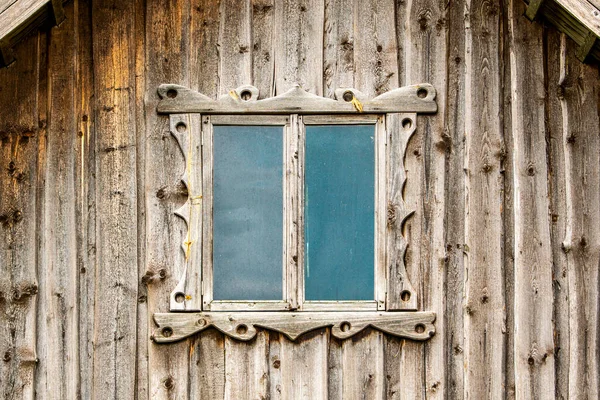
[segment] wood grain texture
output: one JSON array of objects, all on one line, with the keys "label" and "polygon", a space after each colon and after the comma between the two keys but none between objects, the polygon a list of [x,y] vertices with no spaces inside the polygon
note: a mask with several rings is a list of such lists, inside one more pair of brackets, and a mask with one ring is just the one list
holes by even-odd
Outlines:
[{"label": "wood grain texture", "polygon": [[[138,280],[137,263],[137,190],[135,108],[135,73],[134,10],[133,3],[111,2],[92,2],[94,41],[93,45],[96,142],[95,154],[97,154],[96,174],[96,250],[95,267],[96,283],[94,314],[94,371],[93,390],[107,397],[133,397],[135,392],[136,372],[136,360]],[[109,64],[113,68],[103,68]]]},{"label": "wood grain texture", "polygon": [[599,396],[598,321],[599,286],[598,269],[599,262],[598,225],[594,222],[600,214],[599,205],[599,171],[595,166],[599,164],[599,136],[598,99],[599,93],[598,70],[578,63],[572,48],[565,47],[562,55],[561,66],[561,104],[563,123],[563,144],[565,176],[565,231],[562,248],[566,255],[566,272],[569,325],[565,330],[569,337],[568,398],[594,398]]},{"label": "wood grain texture", "polygon": [[465,146],[465,96],[466,76],[465,54],[466,34],[464,18],[467,11],[466,2],[461,0],[448,9],[447,19],[448,23],[448,48],[446,93],[446,130],[448,144],[445,173],[446,180],[445,205],[445,244],[446,248],[445,281],[446,304],[445,309],[445,391],[449,399],[463,397],[464,385],[464,340],[466,336],[464,330],[464,267],[465,221],[464,216],[466,193],[464,168]]},{"label": "wood grain texture", "polygon": [[245,0],[241,1],[233,0],[221,0],[221,17],[219,37],[220,58],[219,79],[220,94],[225,95],[231,90],[243,84],[252,84],[252,9],[251,0]]},{"label": "wood grain texture", "polygon": [[569,375],[569,312],[567,266],[567,254],[561,250],[566,231],[566,215],[567,205],[566,200],[565,155],[563,115],[561,102],[564,97],[564,91],[563,84],[566,78],[565,64],[566,58],[566,36],[558,32],[548,32],[548,39],[546,47],[547,94],[546,102],[547,128],[546,140],[548,144],[550,208],[553,267],[553,295],[554,347],[555,369],[555,397],[561,399],[568,399]]},{"label": "wood grain texture", "polygon": [[[409,84],[424,79],[433,79],[442,94],[440,108],[434,118],[417,118],[417,131],[408,146],[406,157],[407,178],[406,189],[406,202],[417,211],[406,223],[405,228],[409,246],[406,257],[407,273],[418,295],[417,309],[436,309],[442,316],[444,298],[439,294],[443,292],[444,273],[443,268],[445,250],[443,220],[445,153],[444,132],[446,32],[444,7],[436,1],[406,1],[404,13],[397,15],[397,29],[404,26],[404,32],[396,35],[404,41],[397,46],[404,50],[404,60],[399,61],[405,75],[399,80]],[[440,367],[443,363],[444,320],[435,323],[442,330],[427,346],[421,347],[409,342],[402,344],[401,368],[407,372],[401,379],[400,397],[411,398],[427,394],[435,397],[444,392],[444,380]]]},{"label": "wood grain texture", "polygon": [[466,73],[465,92],[465,154],[464,158],[465,194],[464,297],[464,397],[475,398],[501,398],[505,392],[504,382],[505,322],[505,301],[503,293],[502,234],[502,199],[503,182],[501,163],[503,144],[501,119],[501,77],[499,67],[500,54],[498,50],[500,15],[498,5],[485,1],[473,1],[466,4],[470,11],[464,25],[468,28],[465,40],[465,69]]},{"label": "wood grain texture", "polygon": [[262,98],[272,97],[275,91],[274,64],[274,33],[275,13],[274,6],[275,0],[252,0],[252,18],[251,22],[252,32],[252,84],[258,88]]},{"label": "wood grain texture", "polygon": [[515,398],[551,398],[554,393],[554,350],[552,320],[552,304],[545,300],[552,296],[552,254],[550,244],[550,228],[547,177],[544,99],[543,48],[541,26],[530,24],[522,15],[524,7],[520,1],[509,2],[509,39],[511,74],[511,105],[513,169],[514,223],[514,285],[515,291],[514,328]]},{"label": "wood grain texture", "polygon": [[275,0],[275,22],[274,31],[275,39],[274,43],[275,49],[275,94],[281,94],[298,84],[310,93],[321,96],[323,92],[323,80],[322,76],[323,54],[324,0],[305,0],[299,1]]},{"label": "wood grain texture", "polygon": [[[354,38],[355,38],[353,5],[356,3],[352,0],[326,0],[324,6],[324,17],[323,72],[325,97],[333,98],[335,90],[340,87],[354,87],[355,66],[354,61]],[[341,14],[345,18],[340,18]]]},{"label": "wood grain texture", "polygon": [[[43,219],[40,254],[40,295],[40,303],[45,305],[38,321],[38,335],[43,340],[39,343],[41,371],[37,389],[47,390],[50,398],[75,397],[78,389],[78,375],[79,365],[78,288],[79,272],[77,262],[77,200],[80,184],[76,181],[78,160],[77,155],[81,143],[77,133],[76,108],[76,94],[78,90],[76,79],[76,33],[74,19],[74,7],[71,3],[67,9],[69,21],[51,33],[48,39],[48,104],[47,130],[45,145],[47,154],[44,167]],[[51,67],[57,62],[62,64],[61,68]]]},{"label": "wood grain texture", "polygon": [[[145,110],[144,106],[145,96],[146,41],[146,0],[135,0],[135,11],[134,32],[137,39],[135,45],[135,99],[136,107],[135,112],[136,138],[137,198],[138,216],[145,216],[137,218],[138,242],[137,240],[138,256],[137,274],[138,278],[137,334],[136,387],[138,398],[149,398],[149,363],[148,356],[150,343],[146,340],[151,322],[147,317],[148,313],[148,299],[147,286],[143,283],[142,279],[146,272],[146,248],[147,242],[138,237],[146,237],[147,231],[147,204],[145,200],[146,192],[146,145],[147,135],[139,132],[146,132]],[[89,9],[86,15],[90,18]]]},{"label": "wood grain texture", "polygon": [[[220,27],[220,1],[206,0],[193,1],[191,7],[189,75],[190,87],[212,98],[217,98],[219,93],[219,78],[218,71],[220,62],[219,55],[219,47],[214,44],[218,42]],[[196,338],[192,343],[190,351],[189,386],[189,398],[194,399],[223,399],[225,382],[225,347],[223,334],[215,330],[202,334],[202,339]]]},{"label": "wood grain texture", "polygon": [[[40,193],[37,189],[37,149],[39,133],[37,126],[37,97],[39,93],[37,64],[39,60],[38,35],[33,35],[27,39],[17,51],[18,55],[26,60],[10,71],[1,71],[0,76],[0,96],[8,101],[17,94],[21,100],[12,113],[4,113],[0,118],[0,154],[2,158],[0,178],[0,318],[3,322],[0,332],[0,353],[4,361],[0,368],[0,396],[7,398],[35,399],[37,343],[36,320],[37,316],[38,280],[36,242],[36,226],[38,218],[37,197]],[[0,101],[0,107],[5,110],[12,106]]]},{"label": "wood grain texture", "polygon": [[[189,9],[190,2],[182,0],[172,2],[146,1],[146,58],[153,61],[147,63],[146,79],[144,91],[145,121],[145,158],[146,162],[144,196],[146,205],[145,262],[141,284],[147,287],[148,337],[155,327],[151,317],[154,312],[165,312],[169,310],[170,293],[176,285],[183,272],[182,268],[184,255],[180,247],[187,234],[185,223],[173,213],[186,201],[187,190],[180,182],[180,178],[185,169],[182,153],[170,132],[169,119],[154,113],[159,98],[151,87],[166,79],[188,85],[191,78],[188,69],[190,64],[189,13],[196,8]],[[171,349],[161,348],[150,343],[148,350],[148,392],[150,398],[163,399],[177,398],[184,399],[188,398],[190,352],[190,342],[184,341]]]},{"label": "wood grain texture", "polygon": [[[546,1],[539,13],[574,39],[525,21],[521,3],[466,0],[446,4],[435,1],[259,0],[243,2],[245,8],[210,0],[139,1],[120,4],[78,1],[66,4],[67,20],[58,28],[28,36],[12,48],[18,60],[0,73],[0,359],[0,397],[5,398],[253,398],[294,399],[345,398],[598,398],[598,263],[599,175],[598,65],[580,65],[575,53],[590,32],[554,1]],[[259,329],[257,340],[240,344],[212,327],[178,344],[158,345],[149,341],[155,312],[168,312],[168,295],[179,279],[185,225],[172,213],[185,202],[185,188],[178,183],[185,164],[164,116],[157,115],[157,87],[164,82],[182,85],[216,99],[246,71],[242,83],[260,88],[261,99],[286,92],[296,81],[312,93],[334,100],[337,88],[356,87],[359,99],[372,98],[391,72],[388,88],[429,81],[437,91],[438,114],[418,117],[416,134],[407,145],[404,197],[418,212],[405,224],[407,273],[419,298],[418,309],[437,311],[436,334],[426,345],[390,337],[370,328],[342,342],[327,326],[290,341],[284,334]],[[238,53],[241,41],[249,44],[248,52]],[[600,54],[597,42],[590,50],[592,58]]]}]

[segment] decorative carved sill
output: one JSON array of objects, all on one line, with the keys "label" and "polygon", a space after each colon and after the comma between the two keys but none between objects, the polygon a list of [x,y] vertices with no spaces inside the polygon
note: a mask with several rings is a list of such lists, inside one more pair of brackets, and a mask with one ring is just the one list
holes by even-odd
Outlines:
[{"label": "decorative carved sill", "polygon": [[252,340],[256,335],[258,327],[282,333],[292,341],[306,333],[320,328],[331,327],[331,334],[338,339],[346,339],[355,335],[366,328],[371,327],[392,336],[414,340],[423,341],[432,337],[435,333],[434,321],[437,315],[433,312],[274,312],[239,312],[235,313],[219,312],[207,312],[203,313],[160,313],[154,314],[154,319],[158,327],[151,338],[157,343],[169,343],[178,341],[207,329],[213,327],[232,338],[243,341]]}]

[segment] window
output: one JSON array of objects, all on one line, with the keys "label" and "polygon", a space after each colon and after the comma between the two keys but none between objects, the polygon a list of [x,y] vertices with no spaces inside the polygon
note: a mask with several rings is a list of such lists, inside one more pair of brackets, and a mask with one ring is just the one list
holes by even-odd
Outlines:
[{"label": "window", "polygon": [[374,251],[382,241],[381,232],[384,227],[385,204],[375,205],[380,191],[385,189],[385,170],[384,157],[385,131],[383,118],[377,115],[323,116],[290,114],[286,116],[205,116],[202,131],[204,147],[204,168],[212,172],[212,182],[206,179],[202,188],[205,195],[204,207],[208,207],[203,230],[213,239],[203,241],[203,252],[207,255],[203,268],[203,310],[217,311],[232,310],[315,310],[326,311],[383,309],[385,301],[385,268],[382,252]]},{"label": "window", "polygon": [[255,336],[256,326],[280,331],[293,340],[305,331],[331,325],[333,335],[344,339],[369,326],[399,336],[423,340],[433,335],[435,314],[431,312],[416,312],[416,295],[406,275],[403,256],[406,245],[400,227],[409,214],[402,196],[405,175],[403,163],[405,146],[416,127],[416,112],[435,112],[435,90],[429,85],[416,85],[395,90],[370,100],[352,88],[336,91],[337,101],[308,94],[298,87],[272,99],[258,100],[258,90],[250,86],[241,87],[216,101],[181,86],[163,84],[159,90],[162,99],[158,111],[170,114],[171,130],[184,153],[186,166],[183,180],[188,188],[188,202],[176,213],[186,221],[187,229],[182,248],[181,280],[170,296],[171,311],[190,311],[194,313],[154,314],[159,330],[154,339],[159,342],[174,341],[212,326],[237,339],[248,340]]}]

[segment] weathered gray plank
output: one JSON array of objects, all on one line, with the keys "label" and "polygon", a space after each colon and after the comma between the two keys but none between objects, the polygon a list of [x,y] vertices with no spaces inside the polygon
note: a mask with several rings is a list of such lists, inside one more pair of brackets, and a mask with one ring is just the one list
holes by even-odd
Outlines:
[{"label": "weathered gray plank", "polygon": [[569,316],[567,262],[567,255],[562,249],[562,244],[566,234],[567,224],[565,153],[563,117],[561,103],[564,99],[564,85],[566,77],[566,36],[556,31],[546,31],[548,38],[545,50],[547,78],[546,114],[548,119],[546,139],[548,147],[549,188],[551,227],[551,240],[553,263],[553,298],[554,344],[555,372],[555,397],[561,399],[568,399],[569,375]]},{"label": "weathered gray plank", "polygon": [[566,228],[562,247],[566,255],[567,290],[569,313],[569,324],[568,329],[569,341],[568,394],[569,398],[597,398],[599,394],[599,318],[599,278],[598,271],[600,247],[599,243],[600,235],[598,221],[600,214],[599,139],[598,134],[600,130],[597,112],[599,97],[598,69],[580,64],[575,57],[573,47],[568,46],[564,55],[561,87],[563,88],[561,102],[564,129],[562,140],[565,166]]},{"label": "weathered gray plank", "polygon": [[77,43],[76,54],[76,89],[74,93],[76,102],[76,125],[78,141],[75,155],[76,169],[75,180],[77,184],[75,217],[77,222],[77,271],[79,275],[78,283],[79,365],[79,397],[86,398],[92,397],[93,375],[94,296],[95,275],[93,266],[95,241],[95,174],[90,172],[95,170],[95,160],[94,153],[95,147],[93,119],[94,115],[94,96],[93,71],[91,6],[90,2],[80,1],[74,1],[74,17],[75,22]]},{"label": "weathered gray plank", "polygon": [[335,90],[340,87],[354,87],[354,77],[355,73],[354,56],[354,18],[353,5],[356,3],[352,0],[326,0],[324,6],[324,16],[323,71],[325,92],[324,97],[333,98]]},{"label": "weathered gray plank", "polygon": [[[168,311],[170,293],[176,285],[183,272],[182,268],[184,255],[180,246],[187,234],[185,223],[173,213],[186,199],[187,191],[180,181],[181,175],[185,169],[184,158],[175,140],[171,136],[168,118],[156,115],[157,96],[154,88],[167,80],[188,84],[190,77],[190,58],[189,13],[198,11],[185,0],[179,0],[171,2],[146,1],[146,36],[145,41],[146,57],[145,120],[146,136],[145,199],[147,212],[146,221],[146,265],[142,283],[147,285],[148,317],[149,334],[156,328],[152,320],[152,313]],[[149,396],[157,399],[188,398],[190,351],[191,341],[185,341],[170,348],[160,347],[150,344],[148,350]],[[216,41],[211,45],[216,46]]]},{"label": "weathered gray plank", "polygon": [[[146,66],[146,17],[145,12],[146,0],[135,0],[135,13],[134,30],[136,39],[135,54],[135,72],[136,76],[135,87],[135,121],[137,133],[136,140],[136,172],[138,216],[147,216],[147,204],[145,200],[146,192],[146,145],[147,135],[138,132],[146,132],[145,110],[144,106],[146,82],[145,76]],[[148,317],[147,286],[141,281],[146,271],[146,240],[138,240],[138,254],[137,277],[138,294],[137,321],[137,333],[136,388],[138,399],[150,398],[149,385],[149,370],[148,349],[150,344],[148,338],[151,322]],[[146,238],[146,218],[139,217],[137,221],[138,236]]]},{"label": "weathered gray plank", "polygon": [[503,190],[503,237],[504,296],[506,313],[505,318],[505,358],[503,362],[505,366],[505,396],[507,400],[515,400],[515,361],[514,344],[515,340],[514,329],[515,288],[514,259],[515,243],[514,239],[515,223],[513,216],[515,206],[514,189],[514,169],[512,168],[514,156],[512,151],[513,145],[511,111],[512,86],[506,83],[511,82],[510,50],[508,33],[509,17],[507,10],[506,0],[502,4],[502,25],[501,29],[502,37],[502,55],[499,65],[503,80],[502,105],[503,111],[501,115],[503,130],[503,145],[500,156],[500,172],[504,175]]},{"label": "weathered gray plank", "polygon": [[224,392],[225,384],[225,348],[223,335],[215,329],[211,329],[194,338],[190,350],[190,365],[189,398],[194,399],[200,399],[213,400],[225,398]]},{"label": "weathered gray plank", "polygon": [[306,399],[315,400],[326,399],[328,392],[328,379],[327,368],[329,336],[327,329],[322,329],[306,334],[296,342],[291,342],[281,333],[278,338],[280,355],[281,383],[281,398],[287,400]]},{"label": "weathered gray plank", "polygon": [[[220,29],[220,1],[204,0],[199,0],[192,3],[191,25],[190,32],[190,46],[191,52],[189,72],[190,86],[212,98],[217,98],[219,89],[219,80],[218,71],[220,62],[219,55],[219,49],[216,45]],[[190,361],[189,395],[190,399],[204,399],[211,400],[224,398],[225,370],[224,338],[222,334],[214,329],[194,338]]]},{"label": "weathered gray plank", "polygon": [[280,94],[290,89],[296,83],[309,92],[318,95],[323,95],[323,81],[322,77],[323,53],[324,0],[305,0],[301,2],[286,0],[275,0],[275,93]]},{"label": "weathered gray plank", "polygon": [[447,138],[449,147],[446,161],[445,228],[446,261],[445,266],[445,290],[446,295],[445,316],[445,338],[444,393],[449,398],[461,398],[464,394],[464,373],[463,354],[465,333],[463,329],[464,321],[463,307],[464,283],[464,261],[465,225],[464,212],[466,195],[464,167],[465,145],[465,86],[466,82],[465,69],[465,27],[464,18],[466,10],[465,0],[461,0],[448,8],[447,21],[448,26],[447,85],[447,95],[445,117]]},{"label": "weathered gray plank", "polygon": [[238,398],[243,399],[266,399],[269,395],[269,332],[263,330],[258,332],[252,342],[245,343],[226,337],[225,342],[225,398],[228,399]]},{"label": "weathered gray plank", "polygon": [[[37,167],[37,178],[36,213],[38,217],[36,223],[36,244],[35,249],[38,260],[37,276],[38,280],[38,298],[41,298],[43,289],[46,284],[46,277],[43,268],[42,256],[45,248],[44,238],[45,216],[45,182],[47,171],[47,123],[49,110],[48,106],[49,100],[48,92],[49,88],[49,74],[42,72],[47,71],[48,59],[48,47],[47,42],[48,38],[46,33],[40,33],[38,40],[39,57],[38,62],[38,108],[37,112],[38,128],[37,138],[38,142]],[[40,329],[43,325],[47,314],[45,307],[40,306],[41,302],[37,306],[36,335],[36,356],[38,360],[45,356],[47,336],[40,334]],[[45,369],[47,365],[37,362],[35,386],[38,397],[43,398],[44,391],[39,388],[45,388],[46,378]]]},{"label": "weathered gray plank", "polygon": [[275,50],[273,45],[274,39],[274,18],[275,14],[274,5],[274,0],[252,0],[252,79],[253,85],[259,89],[261,98],[272,97],[275,91],[274,68],[274,58]]},{"label": "weathered gray plank", "polygon": [[[79,276],[77,261],[77,240],[76,199],[80,184],[76,179],[77,164],[76,155],[80,140],[77,133],[75,98],[77,92],[75,55],[77,50],[73,3],[67,7],[68,22],[51,32],[48,43],[48,104],[46,154],[44,165],[39,165],[44,171],[44,196],[42,200],[43,223],[39,227],[42,242],[39,255],[40,269],[40,299],[40,315],[38,319],[38,344],[40,364],[40,378],[36,383],[36,389],[51,398],[72,397],[77,395],[79,360],[78,298],[77,283]],[[57,63],[61,63],[61,68],[51,68]]]},{"label": "weathered gray plank", "polygon": [[341,360],[342,368],[342,399],[386,399],[386,380],[384,372],[385,364],[385,354],[384,349],[385,339],[384,335],[367,329],[356,336],[342,342]]},{"label": "weathered gray plank", "polygon": [[522,15],[524,10],[522,1],[509,2],[508,14],[511,73],[511,105],[513,169],[514,223],[514,275],[515,299],[514,334],[515,392],[517,398],[551,398],[554,394],[554,352],[552,318],[552,304],[548,301],[552,296],[552,256],[550,244],[550,223],[548,215],[548,200],[544,101],[543,47],[541,26],[529,23]]},{"label": "weathered gray plank", "polygon": [[95,269],[96,282],[94,314],[95,321],[93,362],[94,366],[93,391],[107,397],[131,398],[135,395],[138,283],[137,258],[137,190],[135,106],[135,72],[134,3],[111,1],[94,1],[92,7],[94,40],[93,45],[96,144],[96,227],[96,250]]},{"label": "weathered gray plank", "polygon": [[498,50],[500,15],[498,5],[483,1],[474,1],[467,4],[469,12],[464,24],[467,29],[465,44],[465,69],[466,73],[465,92],[465,129],[466,133],[464,166],[465,170],[465,209],[464,282],[464,396],[471,398],[500,398],[505,394],[504,377],[505,366],[503,360],[505,349],[504,329],[505,305],[502,284],[504,275],[502,261],[502,205],[503,201],[501,161],[503,145],[501,119],[501,81]]},{"label": "weathered gray plank", "polygon": [[0,154],[2,158],[2,169],[0,173],[0,288],[0,318],[3,322],[0,332],[0,352],[4,365],[0,366],[0,397],[33,399],[35,386],[36,352],[36,328],[38,281],[35,249],[37,213],[36,203],[37,189],[37,104],[38,88],[37,84],[39,55],[37,35],[33,35],[17,47],[16,54],[24,60],[10,69],[0,73],[1,96],[6,102],[18,96],[19,102],[15,104],[0,102],[3,110],[13,109],[10,113],[4,112],[0,118]]},{"label": "weathered gray plank", "polygon": [[219,95],[227,95],[229,91],[234,89],[244,84],[252,84],[252,10],[251,0],[221,0],[221,17],[219,38],[220,58],[219,79]]},{"label": "weathered gray plank", "polygon": [[[445,145],[443,140],[444,128],[444,100],[446,65],[445,12],[444,7],[436,2],[406,2],[406,14],[397,16],[397,28],[404,25],[403,42],[397,45],[403,50],[404,60],[399,61],[405,76],[399,79],[409,84],[420,79],[432,79],[442,92],[440,107],[436,116],[417,119],[417,131],[407,150],[406,163],[407,168],[406,201],[417,213],[407,221],[405,229],[410,246],[406,255],[407,273],[417,293],[418,299],[417,307],[421,310],[437,310],[440,316],[444,314],[444,297],[442,296],[444,280],[443,264],[445,255],[443,202],[444,195]],[[441,317],[435,322],[440,331],[426,347],[408,342],[402,345],[400,361],[404,373],[401,379],[400,398],[411,398],[424,395],[424,389],[431,395],[437,395],[444,392],[443,366],[444,354],[444,321]]]},{"label": "weathered gray plank", "polygon": [[354,2],[354,68],[356,72],[354,76],[354,87],[368,94],[378,95],[398,87],[398,68],[396,34],[393,28],[395,24],[394,0],[378,0],[376,1],[360,1]]}]

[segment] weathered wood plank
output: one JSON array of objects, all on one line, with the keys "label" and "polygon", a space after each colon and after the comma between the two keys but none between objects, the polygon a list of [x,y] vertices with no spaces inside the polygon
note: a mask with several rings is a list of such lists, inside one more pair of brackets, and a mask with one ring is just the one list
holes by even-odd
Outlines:
[{"label": "weathered wood plank", "polygon": [[[417,118],[417,130],[407,150],[406,161],[407,172],[406,203],[417,212],[406,222],[405,231],[410,245],[406,255],[407,273],[417,293],[418,299],[417,308],[421,310],[436,310],[440,315],[444,315],[444,300],[443,294],[444,275],[443,266],[445,254],[444,231],[444,179],[446,146],[444,142],[444,107],[445,99],[441,98],[438,114],[432,117]],[[398,47],[403,49],[404,60],[399,60],[404,72],[403,80],[409,84],[422,79],[430,79],[436,82],[434,86],[444,93],[446,85],[446,41],[445,8],[436,1],[408,1],[405,6],[405,14],[397,16],[397,27],[404,25],[406,29],[403,33],[404,43],[398,43]],[[405,372],[401,378],[400,398],[411,398],[425,395],[424,390],[432,397],[444,392],[443,366],[444,354],[444,319],[435,323],[440,332],[427,346],[420,346],[410,342],[403,344],[400,365]]]},{"label": "weathered wood plank", "polygon": [[[37,186],[37,155],[38,131],[37,127],[38,65],[40,53],[38,46],[38,35],[33,35],[17,47],[16,54],[24,60],[10,69],[0,73],[0,96],[8,102],[0,102],[0,108],[13,112],[3,112],[0,118],[0,155],[2,159],[2,168],[0,174],[0,284],[0,318],[3,322],[0,332],[0,353],[4,362],[0,369],[0,396],[7,398],[35,399],[36,345],[36,328],[38,282],[35,246],[38,211],[36,206]],[[19,103],[8,103],[18,97]]]},{"label": "weathered wood plank", "polygon": [[269,395],[269,332],[263,330],[258,332],[252,342],[246,343],[241,343],[228,337],[225,338],[225,398],[228,399],[238,398],[243,399],[266,399]]},{"label": "weathered wood plank", "polygon": [[252,27],[252,81],[254,86],[258,88],[261,98],[266,98],[274,96],[275,92],[274,61],[275,49],[273,45],[274,41],[274,19],[275,15],[274,4],[274,0],[252,0],[252,19],[251,23]]},{"label": "weathered wood plank", "polygon": [[2,40],[10,36],[17,30],[23,29],[27,22],[37,19],[40,13],[44,13],[46,7],[52,2],[49,0],[21,0],[13,2],[10,6],[4,8],[0,15],[0,40]]},{"label": "weathered wood plank", "polygon": [[278,338],[280,355],[281,383],[281,398],[287,400],[295,400],[300,399],[313,400],[327,399],[328,372],[327,363],[328,358],[329,336],[327,328],[306,334],[297,342],[291,342],[281,333]]},{"label": "weathered wood plank", "polygon": [[[47,135],[49,107],[48,109],[49,99],[48,92],[50,88],[48,83],[50,78],[47,72],[48,60],[48,34],[39,32],[38,41],[38,80],[37,117],[38,129],[37,138],[38,142],[37,167],[37,180],[36,213],[38,217],[36,223],[36,243],[35,250],[39,261],[37,270],[38,286],[38,298],[42,298],[42,291],[46,284],[46,277],[43,268],[42,256],[45,248],[44,238],[45,220],[45,182],[47,174]],[[40,327],[44,326],[47,314],[46,308],[38,304],[36,326],[36,356],[38,360],[45,356],[46,350],[47,336],[40,334]],[[46,383],[45,364],[37,363],[35,386],[37,394],[43,393]]]},{"label": "weathered wood plank", "polygon": [[[154,88],[166,80],[188,85],[192,74],[198,73],[200,60],[190,55],[190,11],[194,17],[199,6],[190,7],[190,1],[177,0],[172,2],[146,1],[145,50],[146,54],[145,121],[146,136],[145,143],[145,172],[146,232],[145,272],[141,283],[147,286],[148,336],[156,326],[152,321],[152,313],[169,311],[169,296],[181,276],[184,255],[180,246],[187,234],[185,223],[173,212],[186,201],[187,191],[179,180],[185,168],[184,157],[170,132],[169,119],[156,114],[156,106],[159,99]],[[186,341],[169,348],[150,344],[148,349],[149,397],[159,399],[188,399],[190,352],[191,341]],[[196,77],[193,84],[200,84],[202,78]],[[216,48],[217,40],[215,35],[212,44]],[[189,72],[191,65],[195,70]]]},{"label": "weathered wood plank", "polygon": [[[190,38],[190,46],[191,52],[189,73],[190,87],[212,98],[218,98],[219,80],[218,71],[220,62],[219,55],[219,49],[216,45],[220,30],[220,1],[206,0],[197,0],[192,3]],[[194,339],[191,352],[189,377],[189,398],[194,399],[202,399],[211,400],[224,398],[225,377],[225,348],[223,334],[213,329],[202,334]]]},{"label": "weathered wood plank", "polygon": [[96,173],[96,282],[94,316],[95,320],[93,361],[94,367],[93,391],[107,397],[131,398],[135,396],[138,286],[137,281],[137,220],[137,190],[135,106],[135,72],[134,3],[114,1],[93,1],[92,7],[94,40],[93,44],[96,145],[95,152],[97,156]]},{"label": "weathered wood plank", "polygon": [[465,172],[465,209],[464,282],[464,397],[475,398],[501,398],[505,392],[504,362],[505,342],[504,336],[505,300],[503,294],[502,235],[503,228],[502,217],[503,190],[501,164],[503,144],[501,119],[501,80],[498,51],[500,15],[498,5],[483,1],[473,1],[466,4],[469,13],[465,23],[467,30],[465,42],[465,128],[466,132],[464,166]]},{"label": "weathered wood plank", "polygon": [[76,101],[77,88],[76,81],[76,26],[74,22],[74,7],[71,3],[67,8],[68,22],[50,32],[47,65],[48,77],[47,132],[45,165],[38,165],[44,169],[44,196],[42,200],[43,224],[38,227],[42,242],[39,255],[40,275],[45,275],[40,281],[40,317],[38,321],[38,337],[43,340],[39,343],[40,377],[36,383],[37,391],[48,392],[47,396],[56,398],[77,396],[79,363],[78,290],[79,271],[77,263],[77,240],[76,199],[80,184],[76,179],[78,161],[76,155],[81,140],[78,136]]},{"label": "weathered wood plank", "polygon": [[200,399],[213,400],[225,398],[225,347],[223,335],[215,329],[211,329],[195,337],[190,348],[190,366],[189,399]]},{"label": "weathered wood plank", "polygon": [[354,337],[343,342],[342,347],[341,361],[342,367],[342,399],[386,399],[386,381],[384,372],[385,364],[385,356],[384,347],[385,339],[384,335],[367,329]]},{"label": "weathered wood plank", "polygon": [[395,30],[390,28],[395,26],[394,0],[378,0],[376,1],[360,1],[354,2],[354,67],[355,73],[353,86],[367,94],[378,95],[398,87],[398,68],[396,35]]},{"label": "weathered wood plank", "polygon": [[546,31],[548,38],[545,50],[545,59],[547,75],[546,100],[547,131],[546,138],[548,145],[549,190],[551,225],[551,241],[553,261],[553,307],[554,337],[555,379],[555,397],[561,399],[568,399],[569,373],[569,312],[567,266],[567,254],[561,249],[565,237],[567,226],[565,151],[564,137],[563,112],[560,101],[564,101],[564,86],[566,75],[566,46],[567,37],[557,31]]},{"label": "weathered wood plank", "polygon": [[464,168],[465,146],[465,87],[466,83],[465,68],[465,43],[466,35],[464,18],[467,11],[465,1],[461,0],[448,9],[447,19],[448,27],[447,85],[446,116],[446,132],[448,136],[449,145],[446,162],[445,229],[446,258],[445,269],[445,290],[446,295],[445,318],[445,374],[444,393],[449,398],[461,398],[464,394],[464,365],[463,354],[465,333],[463,329],[464,323],[463,305],[464,285],[464,263],[465,223],[464,214],[466,193]]},{"label": "weathered wood plank", "polygon": [[588,29],[594,33],[596,37],[600,37],[600,11],[590,3],[586,1],[574,0],[554,0],[571,15],[577,19],[582,24]]},{"label": "weathered wood plank", "polygon": [[75,0],[74,5],[74,18],[76,41],[76,87],[74,92],[77,136],[79,138],[75,154],[76,168],[75,180],[77,189],[75,214],[77,229],[77,240],[78,306],[79,341],[78,345],[79,359],[79,386],[78,391],[81,398],[92,398],[93,374],[94,300],[95,286],[94,262],[95,234],[95,173],[95,159],[94,155],[95,146],[93,116],[94,118],[94,80],[93,71],[91,2]]},{"label": "weathered wood plank", "polygon": [[220,49],[219,90],[220,95],[227,95],[229,91],[234,89],[244,84],[252,84],[252,37],[251,33],[252,29],[252,11],[251,0],[221,0],[221,18],[219,38]]},{"label": "weathered wood plank", "polygon": [[[142,0],[135,0],[135,10],[134,33],[136,38],[135,47],[135,121],[137,133],[136,140],[136,165],[137,171],[136,176],[138,205],[138,218],[137,222],[138,236],[145,239],[138,241],[138,254],[137,277],[138,294],[137,321],[137,352],[136,375],[136,391],[139,399],[150,398],[149,385],[149,346],[148,333],[152,323],[148,317],[147,286],[142,282],[142,278],[145,274],[147,265],[146,252],[147,241],[145,240],[147,229],[147,218],[143,217],[147,215],[147,204],[145,200],[146,192],[146,146],[147,134],[139,134],[139,132],[146,132],[145,107],[144,108],[146,81],[146,1]],[[89,157],[91,161],[94,157]]]},{"label": "weathered wood plank", "polygon": [[514,223],[514,279],[515,295],[514,336],[515,390],[516,398],[550,398],[554,396],[554,352],[552,318],[552,304],[548,301],[552,296],[552,256],[550,244],[550,225],[548,215],[548,200],[544,100],[544,79],[542,30],[539,25],[531,24],[522,16],[524,9],[522,1],[510,1],[508,10],[511,75],[511,105],[513,169]]},{"label": "weathered wood plank", "polygon": [[502,39],[501,59],[499,63],[503,81],[502,104],[503,111],[501,115],[503,130],[503,145],[500,156],[500,172],[504,175],[503,190],[503,238],[504,296],[506,313],[505,318],[505,358],[503,362],[505,366],[505,396],[507,400],[515,400],[515,362],[514,343],[516,339],[514,334],[515,306],[515,292],[514,255],[515,243],[514,239],[515,221],[513,217],[515,205],[514,188],[514,173],[513,166],[514,153],[509,150],[513,148],[512,124],[511,115],[512,88],[510,84],[511,78],[509,35],[509,21],[508,8],[505,0],[502,4],[502,25],[501,29]]},{"label": "weathered wood plank", "polygon": [[566,255],[567,292],[569,316],[568,336],[569,340],[568,352],[569,356],[568,379],[568,398],[597,398],[599,394],[599,344],[597,339],[599,334],[598,306],[599,302],[598,267],[600,259],[600,230],[598,222],[600,214],[599,137],[600,127],[597,113],[600,89],[598,81],[598,69],[581,64],[576,60],[573,48],[567,47],[562,63],[561,102],[563,122],[563,136],[562,140],[565,168],[566,228],[562,247]]},{"label": "weathered wood plank", "polygon": [[275,94],[281,94],[292,88],[294,84],[298,84],[309,92],[321,96],[323,92],[323,79],[322,75],[323,55],[324,0],[304,0],[300,1],[276,0],[275,5]]},{"label": "weathered wood plank", "polygon": [[342,354],[342,344],[343,342],[334,338],[330,337],[329,346],[329,353],[327,362],[328,364],[328,389],[327,398],[330,400],[343,400],[343,390],[344,368]]},{"label": "weathered wood plank", "polygon": [[336,89],[340,87],[354,87],[354,77],[355,73],[354,56],[354,18],[353,5],[356,3],[352,0],[326,0],[324,6],[324,18],[323,71],[325,92],[324,97],[333,98]]}]

